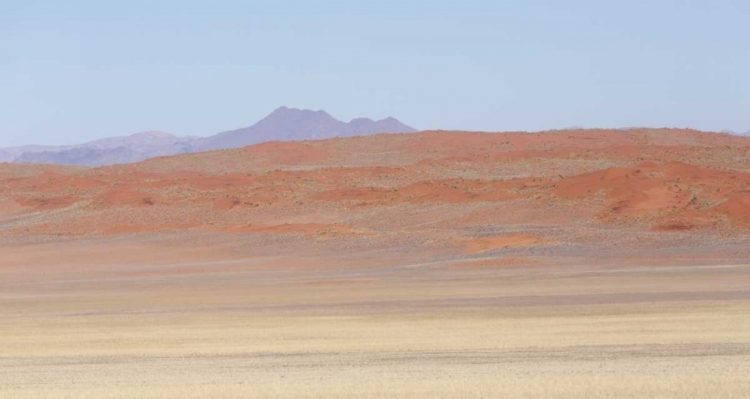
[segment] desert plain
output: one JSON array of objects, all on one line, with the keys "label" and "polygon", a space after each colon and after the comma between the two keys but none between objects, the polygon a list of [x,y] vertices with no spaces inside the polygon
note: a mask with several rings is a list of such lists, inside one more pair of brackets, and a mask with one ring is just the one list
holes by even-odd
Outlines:
[{"label": "desert plain", "polygon": [[627,130],[566,130],[536,133],[421,132],[299,142],[271,142],[239,149],[157,158],[134,164],[89,168],[37,165],[0,164],[0,398],[319,398],[467,398],[746,398],[750,389],[750,138],[678,129],[631,129]]}]

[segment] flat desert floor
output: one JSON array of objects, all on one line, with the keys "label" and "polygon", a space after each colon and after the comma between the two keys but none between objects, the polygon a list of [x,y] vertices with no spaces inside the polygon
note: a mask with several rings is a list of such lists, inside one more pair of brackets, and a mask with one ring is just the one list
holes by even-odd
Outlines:
[{"label": "flat desert floor", "polygon": [[[497,255],[478,256],[414,253],[384,249],[353,253],[300,253],[253,251],[239,239],[219,235],[198,237],[145,235],[52,242],[5,243],[0,249],[0,398],[295,398],[300,397],[433,398],[497,397],[518,398],[746,398],[750,389],[750,263],[739,259],[662,261],[603,254],[597,257],[548,254],[522,258]],[[734,248],[742,255],[747,243],[739,241]]]},{"label": "flat desert floor", "polygon": [[425,132],[297,142],[273,142],[237,149],[156,158],[134,164],[95,168],[73,168],[50,165],[0,164],[0,398],[417,398],[748,398],[750,390],[750,138],[680,129],[571,130],[534,133]]}]

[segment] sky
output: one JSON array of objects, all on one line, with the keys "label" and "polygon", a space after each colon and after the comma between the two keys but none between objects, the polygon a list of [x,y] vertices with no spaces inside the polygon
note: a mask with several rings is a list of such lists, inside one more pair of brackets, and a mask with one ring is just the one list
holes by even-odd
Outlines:
[{"label": "sky", "polygon": [[378,119],[391,115],[419,129],[453,129],[490,131],[541,130],[570,127],[690,127],[705,130],[750,130],[750,1],[740,0],[611,0],[314,1],[66,0],[0,0],[0,147],[33,143],[68,144],[156,129],[178,135],[207,135],[251,125],[281,105],[327,111],[343,121],[362,116]]}]

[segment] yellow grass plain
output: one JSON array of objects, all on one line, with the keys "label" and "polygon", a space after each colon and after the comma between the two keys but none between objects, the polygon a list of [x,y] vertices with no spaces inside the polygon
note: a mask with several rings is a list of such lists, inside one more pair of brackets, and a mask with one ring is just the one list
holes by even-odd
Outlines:
[{"label": "yellow grass plain", "polygon": [[503,264],[502,255],[485,255],[481,267],[454,267],[473,258],[435,256],[429,261],[414,262],[426,256],[390,253],[358,254],[259,254],[220,246],[222,239],[205,240],[206,246],[184,245],[137,238],[123,238],[2,246],[0,253],[0,398],[406,398],[421,397],[450,398],[746,398],[750,389],[750,266],[741,262],[670,264],[588,259],[560,261],[543,257],[527,264]]}]

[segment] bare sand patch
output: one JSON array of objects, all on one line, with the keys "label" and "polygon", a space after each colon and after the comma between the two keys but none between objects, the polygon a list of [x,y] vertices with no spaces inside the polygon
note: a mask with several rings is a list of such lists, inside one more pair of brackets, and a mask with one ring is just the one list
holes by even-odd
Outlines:
[{"label": "bare sand patch", "polygon": [[536,235],[526,234],[509,234],[507,235],[493,236],[461,240],[465,253],[474,253],[491,251],[505,248],[522,247],[542,244],[546,242],[546,241]]},{"label": "bare sand patch", "polygon": [[528,258],[508,256],[510,257],[501,257],[489,259],[472,260],[457,262],[449,266],[452,268],[459,269],[489,268],[500,267],[507,267],[531,265],[537,263],[533,260]]}]

